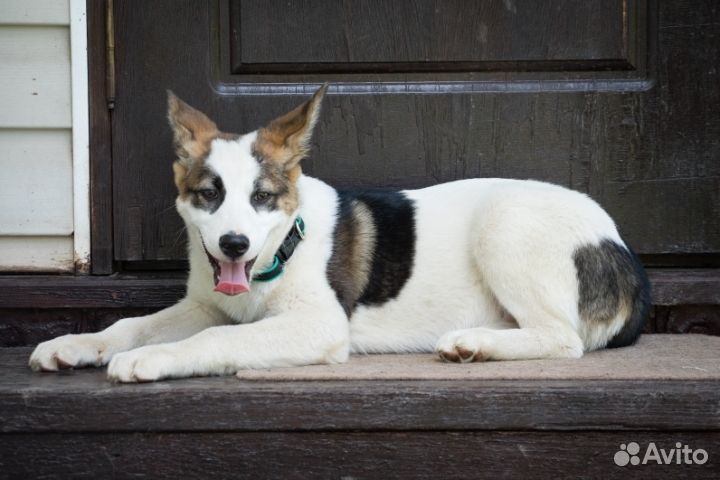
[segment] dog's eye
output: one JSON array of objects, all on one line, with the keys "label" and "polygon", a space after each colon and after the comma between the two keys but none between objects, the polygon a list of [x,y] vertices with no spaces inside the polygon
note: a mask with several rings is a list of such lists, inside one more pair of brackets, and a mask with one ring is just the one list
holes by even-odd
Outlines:
[{"label": "dog's eye", "polygon": [[214,200],[218,197],[218,191],[214,189],[206,189],[204,190],[200,190],[199,193],[204,199],[209,201]]},{"label": "dog's eye", "polygon": [[271,194],[269,192],[261,191],[257,191],[253,194],[252,198],[253,202],[258,203],[262,203],[266,202],[269,198]]}]

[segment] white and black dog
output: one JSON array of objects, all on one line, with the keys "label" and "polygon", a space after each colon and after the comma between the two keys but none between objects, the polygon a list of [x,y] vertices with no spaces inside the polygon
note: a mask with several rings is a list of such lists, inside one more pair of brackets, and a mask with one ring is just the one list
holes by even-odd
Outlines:
[{"label": "white and black dog", "polygon": [[152,315],[123,319],[100,333],[63,336],[39,345],[29,360],[34,370],[108,365],[108,378],[122,382],[151,381],[163,378],[229,374],[242,369],[345,362],[351,352],[438,352],[442,359],[455,362],[579,357],[594,349],[631,345],[643,329],[650,301],[649,286],[640,262],[621,238],[611,217],[586,195],[542,182],[499,179],[462,180],[412,191],[338,191],[319,180],[302,175],[300,162],[308,153],[313,128],[317,120],[326,85],[307,102],[261,129],[244,135],[221,133],[210,119],[169,93],[169,115],[178,159],[173,165],[178,194],[176,205],[188,228],[190,271],[186,297],[176,305]]}]

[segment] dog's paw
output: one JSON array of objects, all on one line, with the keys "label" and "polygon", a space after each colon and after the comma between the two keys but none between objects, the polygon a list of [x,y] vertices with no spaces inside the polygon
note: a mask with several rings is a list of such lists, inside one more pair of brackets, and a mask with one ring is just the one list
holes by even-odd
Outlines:
[{"label": "dog's paw", "polygon": [[112,355],[108,343],[98,334],[81,334],[77,335],[65,335],[39,344],[32,353],[28,365],[35,371],[55,371],[62,369],[90,366],[101,366],[107,364]]},{"label": "dog's paw", "polygon": [[115,355],[110,362],[107,373],[109,381],[128,383],[133,382],[150,382],[178,375],[179,357],[166,346],[155,345],[140,348]]},{"label": "dog's paw", "polygon": [[438,342],[435,349],[441,359],[448,362],[463,363],[467,363],[475,361],[482,361],[487,359],[482,347],[482,339],[476,329],[468,329],[449,332],[442,336]]}]

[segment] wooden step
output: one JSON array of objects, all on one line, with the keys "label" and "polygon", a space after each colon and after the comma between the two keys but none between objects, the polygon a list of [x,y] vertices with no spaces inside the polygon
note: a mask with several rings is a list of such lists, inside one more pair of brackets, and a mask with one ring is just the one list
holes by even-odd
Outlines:
[{"label": "wooden step", "polygon": [[[0,309],[43,308],[122,308],[139,307],[160,308],[174,304],[184,296],[186,285],[186,274],[182,272],[157,272],[140,274],[117,274],[109,276],[39,275],[0,275]],[[696,304],[720,305],[720,268],[696,269],[654,268],[647,271],[651,283],[654,305],[665,306]]]},{"label": "wooden step", "polygon": [[[575,361],[496,362],[459,365],[439,363],[433,356],[379,356],[354,358],[345,366],[322,366],[242,372],[239,377],[197,378],[136,385],[115,385],[106,381],[103,369],[70,370],[54,374],[31,373],[26,364],[30,348],[0,348],[0,472],[9,477],[65,476],[124,477],[143,474],[155,478],[453,478],[510,477],[533,478],[580,477],[717,478],[720,468],[720,338],[701,335],[646,335],[635,347],[595,352]],[[613,459],[622,444],[637,442],[643,454],[652,441],[658,449],[673,450],[677,442],[709,453],[706,464],[616,466]]]},{"label": "wooden step", "polygon": [[[32,345],[63,334],[89,332],[101,330],[120,318],[147,314],[176,303],[184,295],[186,275],[181,272],[157,272],[104,276],[0,275],[0,347],[10,347]],[[653,306],[646,329],[647,333],[701,333],[720,335],[720,269],[712,268],[698,269],[653,268],[648,271],[653,290]]]}]

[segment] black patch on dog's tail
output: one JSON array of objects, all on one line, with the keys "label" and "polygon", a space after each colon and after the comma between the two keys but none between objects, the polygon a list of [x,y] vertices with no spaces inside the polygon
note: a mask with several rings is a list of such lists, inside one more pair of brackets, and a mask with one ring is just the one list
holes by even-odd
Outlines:
[{"label": "black patch on dog's tail", "polygon": [[577,272],[579,291],[579,312],[582,320],[591,323],[604,323],[612,321],[624,304],[630,313],[623,326],[614,337],[608,341],[607,348],[614,348],[626,346],[634,343],[644,328],[651,303],[650,286],[645,272],[638,258],[630,248],[607,239],[596,245],[589,245],[577,249],[573,256]]}]

